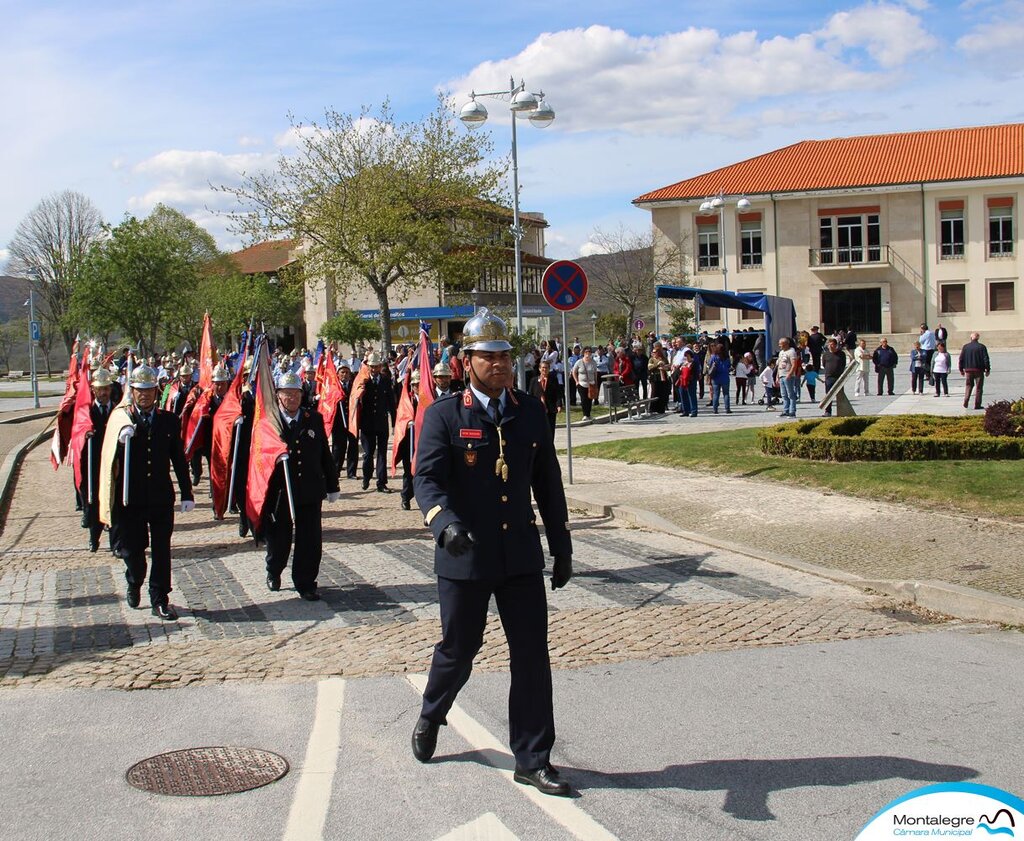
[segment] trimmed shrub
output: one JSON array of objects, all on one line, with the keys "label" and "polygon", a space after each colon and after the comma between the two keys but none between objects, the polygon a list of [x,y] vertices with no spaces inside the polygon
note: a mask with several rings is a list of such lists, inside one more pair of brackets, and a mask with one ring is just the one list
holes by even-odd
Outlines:
[{"label": "trimmed shrub", "polygon": [[1024,398],[1011,402],[1006,400],[994,402],[986,408],[984,418],[984,429],[989,435],[1019,437],[1024,436]]},{"label": "trimmed shrub", "polygon": [[981,418],[952,418],[918,415],[909,416],[821,418],[774,426],[760,430],[757,437],[760,448],[765,454],[790,456],[815,460],[840,461],[908,461],[931,460],[1024,459],[1024,438],[991,435],[986,432]]}]

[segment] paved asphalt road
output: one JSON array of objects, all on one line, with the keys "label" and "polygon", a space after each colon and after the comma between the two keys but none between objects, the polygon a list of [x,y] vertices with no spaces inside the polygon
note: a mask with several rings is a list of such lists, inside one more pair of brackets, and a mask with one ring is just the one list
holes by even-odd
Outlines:
[{"label": "paved asphalt road", "polygon": [[[1024,690],[1024,638],[1015,633],[959,628],[831,643],[735,651],[555,672],[556,714],[559,732],[555,760],[581,791],[577,799],[542,803],[562,811],[550,815],[503,771],[512,760],[505,751],[489,748],[491,739],[504,744],[506,674],[476,674],[460,698],[461,715],[442,731],[436,761],[424,766],[412,760],[407,741],[418,709],[416,689],[402,677],[346,679],[324,721],[338,748],[326,742],[328,774],[316,773],[306,749],[317,708],[317,687],[309,683],[237,684],[127,693],[109,690],[3,691],[6,771],[0,779],[0,815],[6,839],[103,838],[270,839],[306,836],[311,824],[323,819],[323,838],[440,838],[803,839],[850,838],[884,803],[909,790],[934,781],[971,780],[1020,792],[1024,786],[1017,739],[1019,700]],[[283,754],[293,767],[282,781],[256,791],[214,798],[173,798],[143,793],[127,786],[123,774],[132,763],[161,751],[216,744],[259,747]],[[318,781],[329,791],[296,817],[291,808]],[[468,824],[490,832],[475,835],[447,834]]]}]

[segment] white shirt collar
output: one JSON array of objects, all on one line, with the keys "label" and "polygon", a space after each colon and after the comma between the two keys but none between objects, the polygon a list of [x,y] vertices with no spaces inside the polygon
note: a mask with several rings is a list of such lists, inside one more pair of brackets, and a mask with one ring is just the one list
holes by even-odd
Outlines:
[{"label": "white shirt collar", "polygon": [[[486,410],[489,407],[490,397],[478,389],[470,382],[469,386],[472,392]],[[502,413],[504,413],[506,402],[507,391],[503,390],[499,398],[499,405]]]}]

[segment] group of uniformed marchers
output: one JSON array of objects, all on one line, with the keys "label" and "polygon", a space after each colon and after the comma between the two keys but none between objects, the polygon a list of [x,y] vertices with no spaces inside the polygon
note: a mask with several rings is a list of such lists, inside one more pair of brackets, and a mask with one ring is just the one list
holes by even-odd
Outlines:
[{"label": "group of uniformed marchers", "polygon": [[412,740],[414,758],[427,763],[434,755],[439,733],[481,647],[490,599],[494,597],[510,651],[510,744],[516,760],[515,780],[551,795],[568,795],[571,788],[549,761],[555,737],[544,578],[545,559],[533,504],[541,516],[553,561],[552,590],[565,586],[572,574],[572,548],[564,489],[545,408],[540,400],[512,388],[511,346],[504,322],[484,309],[465,324],[461,353],[437,362],[426,328],[400,368],[397,385],[377,352],[346,360],[321,344],[315,361],[271,351],[266,337],[244,331],[237,354],[219,355],[207,315],[199,354],[140,359],[127,348],[117,360],[90,344],[81,356],[74,352],[53,441],[52,463],[73,465],[76,499],[93,553],[107,531],[110,551],[124,562],[127,605],[138,609],[146,581],[152,615],[171,622],[178,616],[169,599],[172,589],[171,547],[176,501],[183,515],[195,509],[194,486],[208,480],[213,519],[238,516],[239,535],[264,545],[267,589],[277,592],[290,559],[292,583],[301,598],[316,602],[322,550],[322,504],[338,500],[341,476],[356,480],[358,452],[362,450],[362,488],[387,493],[388,455],[393,476],[402,467],[401,508],[415,499],[433,536],[441,627]]}]

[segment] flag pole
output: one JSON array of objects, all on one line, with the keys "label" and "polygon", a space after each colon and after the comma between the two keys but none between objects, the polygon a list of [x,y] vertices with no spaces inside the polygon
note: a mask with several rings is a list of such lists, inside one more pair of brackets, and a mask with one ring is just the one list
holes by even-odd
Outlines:
[{"label": "flag pole", "polygon": [[229,486],[229,493],[227,501],[227,510],[230,511],[234,498],[234,494],[236,478],[237,459],[240,441],[240,428],[244,419],[241,415],[234,423],[234,431],[235,437],[232,456],[232,464],[230,481]]},{"label": "flag pole", "polygon": [[296,516],[294,498],[290,473],[288,462],[289,458],[287,454],[283,454],[280,459],[283,464],[288,503],[293,525],[294,525]]}]

